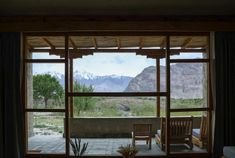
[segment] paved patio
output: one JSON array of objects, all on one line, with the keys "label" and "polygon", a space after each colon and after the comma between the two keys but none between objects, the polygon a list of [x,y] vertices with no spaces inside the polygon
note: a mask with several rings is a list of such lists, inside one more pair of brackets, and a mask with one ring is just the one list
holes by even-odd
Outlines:
[{"label": "paved patio", "polygon": [[[83,139],[82,138],[82,143],[84,142],[88,142],[88,146],[86,151],[84,155],[120,155],[117,151],[119,146],[126,146],[127,144],[131,144],[131,139],[129,138],[89,138]],[[65,153],[65,139],[60,135],[35,135],[37,136],[30,137],[28,141],[29,148],[30,152],[35,150],[41,153],[49,153],[47,154],[55,153],[62,154],[60,153]],[[152,148],[150,151],[145,143],[145,141],[140,141],[136,143],[136,146],[139,150],[138,155],[164,155],[165,153],[160,149],[158,145],[156,145],[154,138],[152,141]],[[198,148],[199,147],[194,146],[193,150],[188,150],[186,146],[182,145],[178,145],[176,146],[171,146],[171,151],[180,152],[205,152],[205,150]],[[73,154],[71,150],[71,155]]]}]

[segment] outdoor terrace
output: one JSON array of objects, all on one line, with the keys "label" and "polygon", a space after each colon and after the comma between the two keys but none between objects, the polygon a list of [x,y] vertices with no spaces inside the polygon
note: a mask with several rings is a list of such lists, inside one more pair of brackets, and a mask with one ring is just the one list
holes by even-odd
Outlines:
[{"label": "outdoor terrace", "polygon": [[[126,146],[127,144],[131,144],[131,138],[86,138],[82,139],[82,143],[84,142],[88,142],[88,147],[84,155],[100,155],[111,156],[109,155],[115,156],[120,155],[117,151],[119,146]],[[51,136],[52,135],[44,136],[37,135],[30,138],[29,139],[29,150],[33,151],[34,150],[39,151],[39,153],[44,154],[61,154],[65,153],[65,139],[61,136],[57,135]],[[147,156],[156,155],[165,155],[165,152],[161,150],[159,146],[156,143],[154,139],[152,139],[152,148],[150,151],[145,143],[145,141],[139,141],[136,145],[137,149],[139,150],[138,155],[143,155]],[[171,151],[174,152],[190,152],[197,153],[206,152],[206,150],[198,147],[194,145],[193,149],[189,150],[185,145],[172,145],[171,147]],[[71,149],[71,154],[73,154],[72,151]]]}]

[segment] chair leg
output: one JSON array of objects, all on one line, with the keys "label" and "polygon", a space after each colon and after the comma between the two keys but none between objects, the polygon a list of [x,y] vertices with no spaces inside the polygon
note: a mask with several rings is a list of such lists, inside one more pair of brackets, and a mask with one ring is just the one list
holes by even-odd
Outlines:
[{"label": "chair leg", "polygon": [[193,145],[192,138],[188,139],[190,140],[189,145],[190,143],[190,149],[191,151],[193,149]]},{"label": "chair leg", "polygon": [[194,149],[193,148],[193,143],[190,143],[190,150]]},{"label": "chair leg", "polygon": [[149,148],[151,151],[151,146],[152,142],[151,141],[151,137],[149,140]]},{"label": "chair leg", "polygon": [[165,147],[163,143],[162,142],[161,147],[162,151],[165,151]]},{"label": "chair leg", "polygon": [[203,148],[203,142],[201,142],[203,141],[199,142],[199,147],[202,148]]},{"label": "chair leg", "polygon": [[193,143],[189,141],[190,142],[185,143],[189,146],[190,151],[191,150],[193,149]]}]

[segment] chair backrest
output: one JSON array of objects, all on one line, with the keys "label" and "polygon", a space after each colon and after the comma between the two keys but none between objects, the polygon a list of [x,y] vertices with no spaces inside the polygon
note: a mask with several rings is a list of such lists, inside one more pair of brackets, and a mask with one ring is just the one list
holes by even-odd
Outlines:
[{"label": "chair backrest", "polygon": [[151,135],[152,128],[152,124],[134,124],[133,127],[133,132],[135,136],[142,136]]},{"label": "chair backrest", "polygon": [[[170,118],[170,137],[173,138],[184,138],[192,135],[193,121],[193,117],[172,117],[174,118]],[[161,138],[164,139],[165,137],[165,118],[162,118],[161,121]]]},{"label": "chair backrest", "polygon": [[200,131],[200,135],[201,139],[207,139],[208,131],[208,117],[204,116],[202,116],[201,120]]}]

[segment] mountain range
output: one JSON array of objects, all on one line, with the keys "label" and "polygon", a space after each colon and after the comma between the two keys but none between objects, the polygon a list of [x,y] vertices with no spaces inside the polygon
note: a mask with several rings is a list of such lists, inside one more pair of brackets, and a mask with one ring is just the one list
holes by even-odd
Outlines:
[{"label": "mountain range", "polygon": [[[142,72],[135,77],[125,76],[112,75],[102,76],[97,76],[91,73],[75,71],[74,74],[74,80],[86,85],[92,85],[96,92],[152,92],[156,91],[156,66],[150,66],[145,68]],[[202,64],[192,64],[186,63],[188,64],[179,63],[181,64],[177,64],[171,65],[171,98],[203,98],[203,80],[205,80],[203,73],[204,69]],[[166,75],[165,66],[160,66],[160,90],[164,92],[166,89]],[[64,75],[59,73],[51,72],[47,72],[49,73],[57,78],[60,84],[64,86]]]},{"label": "mountain range", "polygon": [[[74,81],[77,81],[82,84],[89,86],[91,85],[94,89],[94,91],[99,92],[123,92],[128,85],[130,81],[133,77],[126,76],[110,75],[102,76],[98,76],[88,72],[82,71],[83,72],[77,71],[75,71],[73,75],[74,77]],[[64,88],[64,74],[57,73],[53,72],[48,72],[48,73],[57,78],[57,79]]]}]

